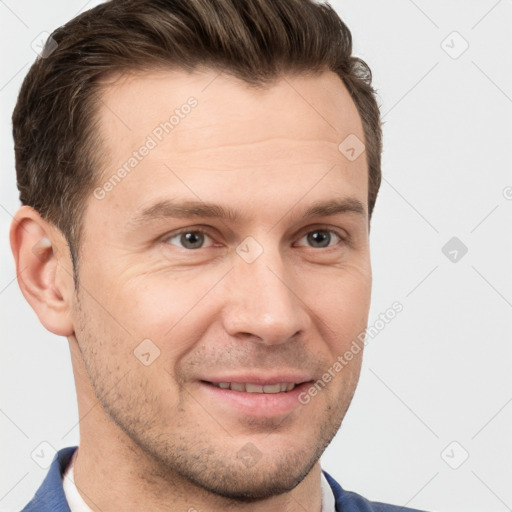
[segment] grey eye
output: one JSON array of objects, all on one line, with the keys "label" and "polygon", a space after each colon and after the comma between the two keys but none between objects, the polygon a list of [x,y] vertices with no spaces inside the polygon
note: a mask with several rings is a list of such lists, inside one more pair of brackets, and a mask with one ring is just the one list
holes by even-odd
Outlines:
[{"label": "grey eye", "polygon": [[[337,243],[341,240],[340,236],[334,232],[330,230],[315,230],[308,233],[300,239],[302,240],[306,239],[306,244],[314,248],[324,248],[328,247]],[[303,243],[298,245],[304,245]]]},{"label": "grey eye", "polygon": [[204,233],[200,231],[185,231],[172,236],[168,238],[169,243],[179,246],[186,249],[197,249],[202,248],[206,241],[211,241],[210,237]]}]

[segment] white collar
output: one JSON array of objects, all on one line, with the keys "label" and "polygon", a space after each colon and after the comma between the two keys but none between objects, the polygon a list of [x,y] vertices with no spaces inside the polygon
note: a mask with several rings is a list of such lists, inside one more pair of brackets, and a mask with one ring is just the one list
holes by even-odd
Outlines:
[{"label": "white collar", "polygon": [[86,503],[76,487],[74,480],[74,468],[73,470],[74,463],[78,450],[75,451],[68,466],[63,475],[63,489],[71,512],[93,512],[91,508]]},{"label": "white collar", "polygon": [[322,503],[321,512],[336,512],[335,505],[335,498],[334,493],[332,489],[323,472],[321,472],[321,481],[322,499]]}]

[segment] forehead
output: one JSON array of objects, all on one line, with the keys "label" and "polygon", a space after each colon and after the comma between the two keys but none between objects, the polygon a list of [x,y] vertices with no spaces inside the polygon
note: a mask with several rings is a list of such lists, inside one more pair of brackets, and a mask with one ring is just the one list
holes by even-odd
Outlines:
[{"label": "forehead", "polygon": [[[181,110],[190,98],[195,98],[198,108],[194,108],[192,116],[188,116],[187,122],[175,124],[171,138],[174,148],[184,151],[204,148],[210,141],[208,136],[215,136],[215,143],[227,138],[232,145],[287,134],[290,138],[307,140],[326,139],[338,144],[343,136],[353,133],[363,138],[361,121],[354,103],[340,78],[333,72],[327,71],[313,75],[285,75],[266,86],[251,87],[240,79],[211,70],[203,69],[190,73],[180,70],[141,72],[113,77],[103,89],[99,111],[103,135],[117,146],[119,139],[108,137],[116,132],[127,143],[138,143],[141,132],[150,134],[155,127],[154,121],[163,122],[168,121],[176,110]],[[192,130],[203,133],[202,139],[190,139],[188,136]]]},{"label": "forehead", "polygon": [[240,80],[205,68],[191,73],[175,70],[120,76],[103,90],[98,113],[100,134],[105,152],[105,163],[98,186],[107,185],[108,192],[103,203],[126,211],[139,209],[154,198],[189,196],[210,201],[220,199],[246,207],[259,201],[270,201],[268,190],[282,189],[291,200],[308,191],[313,201],[329,192],[338,191],[338,195],[358,196],[366,205],[367,187],[367,168],[365,152],[355,161],[348,160],[338,146],[350,136],[364,141],[362,124],[356,107],[340,78],[330,71],[310,76],[302,75],[284,76],[269,86],[258,88],[250,87]]}]

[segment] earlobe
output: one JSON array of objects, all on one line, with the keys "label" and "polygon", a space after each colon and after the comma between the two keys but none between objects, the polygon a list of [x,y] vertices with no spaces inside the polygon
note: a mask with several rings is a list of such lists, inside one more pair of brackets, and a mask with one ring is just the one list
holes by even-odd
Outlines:
[{"label": "earlobe", "polygon": [[[57,335],[70,336],[74,332],[71,315],[74,286],[71,265],[65,240],[61,233],[41,217],[32,207],[22,206],[15,215],[12,222],[10,232],[10,239],[11,247],[16,264],[16,273],[19,286],[24,296],[36,313],[39,319],[45,328]],[[60,274],[60,280],[56,277]]]}]

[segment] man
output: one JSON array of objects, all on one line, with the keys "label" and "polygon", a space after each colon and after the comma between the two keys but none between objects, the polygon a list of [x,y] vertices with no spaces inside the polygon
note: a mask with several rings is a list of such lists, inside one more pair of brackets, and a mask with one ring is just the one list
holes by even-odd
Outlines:
[{"label": "man", "polygon": [[369,225],[380,182],[381,127],[368,67],[352,55],[350,32],[328,5],[306,0],[113,1],[89,10],[54,32],[24,81],[13,117],[18,185],[22,204],[12,223],[11,240],[21,290],[47,330],[69,339],[80,417],[80,446],[65,448],[56,455],[45,481],[25,510],[122,511],[139,510],[354,511],[398,510],[343,490],[331,476],[321,470],[319,458],[339,428],[353,396],[359,375],[371,292]]}]

